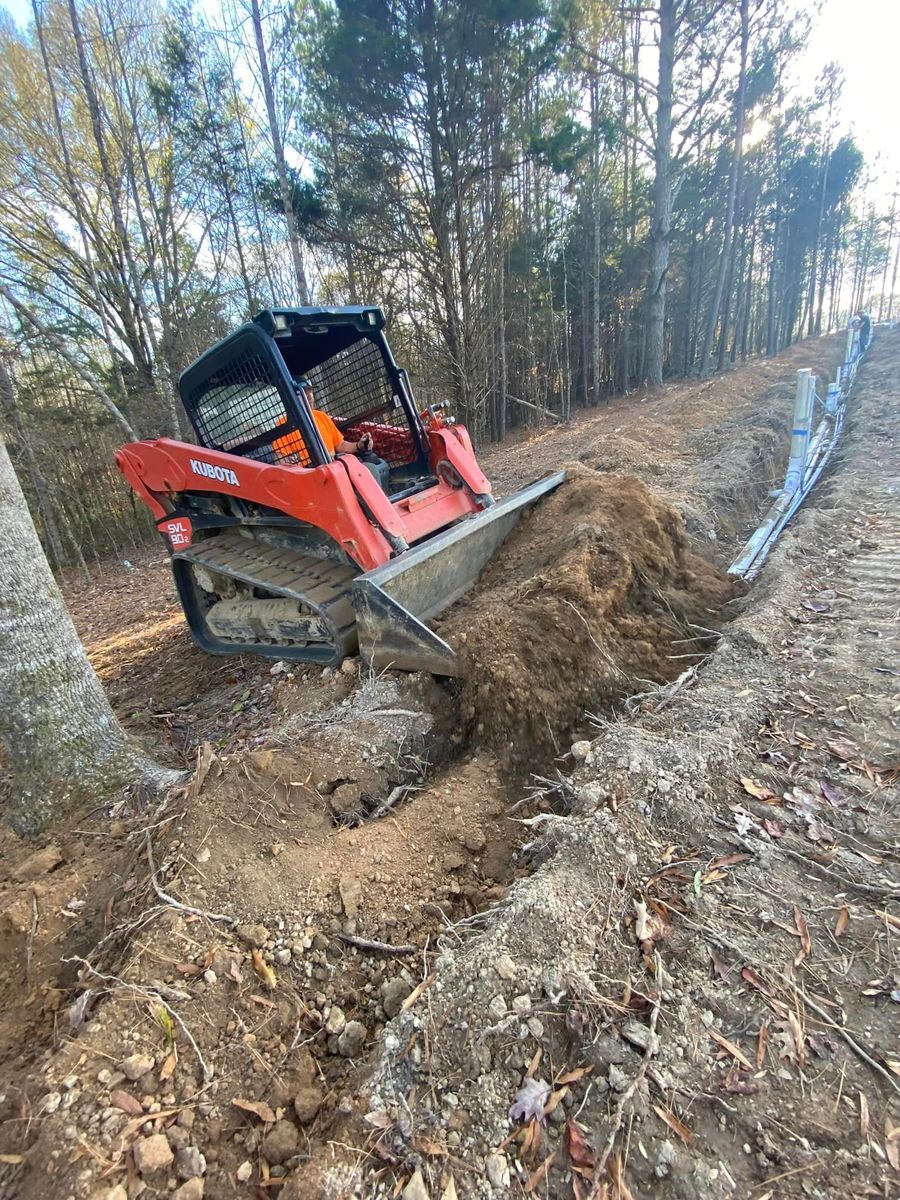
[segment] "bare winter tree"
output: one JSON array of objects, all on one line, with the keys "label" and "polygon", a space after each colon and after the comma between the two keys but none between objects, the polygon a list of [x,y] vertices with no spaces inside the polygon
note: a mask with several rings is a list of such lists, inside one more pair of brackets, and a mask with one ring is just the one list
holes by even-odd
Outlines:
[{"label": "bare winter tree", "polygon": [[88,660],[46,560],[4,442],[0,441],[0,704],[0,737],[8,786],[7,820],[19,834],[33,835],[85,799],[100,800],[133,783],[158,790],[177,782],[179,773],[155,765],[132,746],[115,717],[99,681]]}]

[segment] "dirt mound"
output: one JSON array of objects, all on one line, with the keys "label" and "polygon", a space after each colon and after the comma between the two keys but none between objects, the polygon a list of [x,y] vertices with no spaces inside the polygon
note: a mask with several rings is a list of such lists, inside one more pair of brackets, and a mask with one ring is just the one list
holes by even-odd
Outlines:
[{"label": "dirt mound", "polygon": [[692,551],[680,515],[634,477],[600,473],[575,463],[565,483],[522,520],[483,575],[476,591],[443,622],[441,633],[460,652],[464,665],[460,711],[476,739],[508,750],[516,764],[526,765],[559,748],[587,710],[598,711],[651,682],[670,680],[702,654],[703,640],[673,647],[673,643],[697,635],[690,622],[707,627],[719,608],[734,595],[734,583]]}]

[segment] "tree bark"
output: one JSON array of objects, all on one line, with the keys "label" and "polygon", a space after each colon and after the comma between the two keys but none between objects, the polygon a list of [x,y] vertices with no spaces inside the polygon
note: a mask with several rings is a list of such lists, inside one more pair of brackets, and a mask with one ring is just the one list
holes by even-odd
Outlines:
[{"label": "tree bark", "polygon": [[278,123],[273,90],[263,35],[260,10],[258,0],[251,0],[252,19],[268,120],[282,203],[292,255],[295,276],[301,303],[308,306],[310,300],[307,282],[301,254],[299,233],[285,161],[283,143]]},{"label": "tree bark", "polygon": [[3,580],[0,589],[0,741],[11,786],[6,818],[18,834],[34,835],[80,802],[108,797],[129,784],[140,783],[158,790],[179,780],[179,773],[160,768],[133,749],[114,714],[81,645],[45,557],[4,443],[0,440],[0,560]]},{"label": "tree bark", "polygon": [[673,83],[676,23],[675,0],[660,0],[659,19],[659,66],[657,92],[656,131],[654,154],[653,212],[651,226],[649,271],[646,294],[647,304],[645,372],[648,382],[654,385],[662,384],[663,369],[667,274],[669,262],[672,203],[671,159],[673,108]]},{"label": "tree bark", "polygon": [[722,252],[718,268],[715,289],[709,313],[700,359],[699,374],[701,378],[707,376],[710,366],[710,360],[725,289],[726,279],[732,259],[734,223],[738,185],[742,156],[745,121],[745,103],[746,79],[749,39],[749,0],[740,0],[740,62],[738,86],[735,103],[735,135],[729,179],[726,210],[723,233]]}]

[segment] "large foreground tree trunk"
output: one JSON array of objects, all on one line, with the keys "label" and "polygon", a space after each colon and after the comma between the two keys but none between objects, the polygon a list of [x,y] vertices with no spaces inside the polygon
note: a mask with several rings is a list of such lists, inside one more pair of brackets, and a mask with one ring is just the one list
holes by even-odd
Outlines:
[{"label": "large foreground tree trunk", "polygon": [[177,781],[178,773],[160,768],[131,747],[87,658],[48,565],[5,445],[0,439],[0,743],[9,790],[6,818],[18,834],[35,834],[60,815],[86,800],[100,801],[132,783],[158,790]]}]

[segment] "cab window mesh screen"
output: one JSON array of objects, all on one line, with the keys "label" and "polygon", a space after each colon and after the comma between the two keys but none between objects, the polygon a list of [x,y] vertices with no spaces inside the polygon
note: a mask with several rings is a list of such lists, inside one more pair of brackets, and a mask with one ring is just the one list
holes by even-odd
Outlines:
[{"label": "cab window mesh screen", "polygon": [[313,406],[328,413],[350,440],[356,440],[364,431],[372,434],[375,453],[386,459],[392,466],[410,463],[415,457],[415,447],[404,410],[395,401],[381,351],[375,343],[364,338],[307,372],[307,376],[313,387]]},{"label": "cab window mesh screen", "polygon": [[[268,432],[273,432],[273,441],[278,437],[274,431],[289,418],[282,397],[270,377],[265,362],[258,354],[246,353],[237,355],[227,364],[210,375],[191,391],[188,401],[194,411],[196,422],[205,444],[228,451]],[[249,452],[245,456],[275,462],[276,455],[270,447],[262,446]],[[297,433],[298,449],[303,449]]]}]

